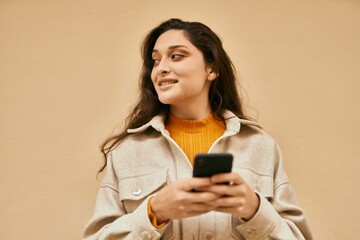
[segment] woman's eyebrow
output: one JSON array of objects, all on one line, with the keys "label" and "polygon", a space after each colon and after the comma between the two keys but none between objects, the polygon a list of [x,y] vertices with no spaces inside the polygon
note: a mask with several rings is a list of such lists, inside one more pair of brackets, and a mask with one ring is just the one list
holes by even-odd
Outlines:
[{"label": "woman's eyebrow", "polygon": [[[175,45],[171,46],[167,49],[171,49],[171,50],[179,48],[185,48],[189,49],[187,46],[183,45]],[[153,49],[154,50],[151,52],[155,53],[153,52],[158,52],[158,50],[157,49]]]},{"label": "woman's eyebrow", "polygon": [[175,46],[170,46],[169,49],[183,48],[187,48],[188,50],[188,47],[184,45],[173,45]]}]

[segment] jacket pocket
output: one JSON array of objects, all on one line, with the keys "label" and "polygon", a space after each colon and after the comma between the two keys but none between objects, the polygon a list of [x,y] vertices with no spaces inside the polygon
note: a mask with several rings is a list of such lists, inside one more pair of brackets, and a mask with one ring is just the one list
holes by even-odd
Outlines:
[{"label": "jacket pocket", "polygon": [[247,183],[253,190],[260,193],[265,197],[269,199],[273,197],[274,189],[274,183],[273,176],[269,174],[267,174],[259,173],[252,169],[248,168],[235,167],[234,169],[233,167],[233,172],[235,172],[239,174]]},{"label": "jacket pocket", "polygon": [[120,179],[119,184],[119,199],[124,205],[126,212],[129,213],[133,212],[147,197],[155,192],[166,184],[167,180],[167,169],[163,169],[158,171],[146,174],[132,176]]}]

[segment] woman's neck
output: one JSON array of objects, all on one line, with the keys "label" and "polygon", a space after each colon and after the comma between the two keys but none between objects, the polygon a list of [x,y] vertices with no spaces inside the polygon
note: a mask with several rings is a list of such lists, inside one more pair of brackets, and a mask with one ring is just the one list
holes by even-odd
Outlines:
[{"label": "woman's neck", "polygon": [[206,118],[212,113],[210,105],[206,106],[208,107],[203,107],[195,106],[187,105],[189,106],[179,108],[179,107],[174,106],[170,106],[170,113],[175,116],[181,119],[190,120],[201,120]]}]

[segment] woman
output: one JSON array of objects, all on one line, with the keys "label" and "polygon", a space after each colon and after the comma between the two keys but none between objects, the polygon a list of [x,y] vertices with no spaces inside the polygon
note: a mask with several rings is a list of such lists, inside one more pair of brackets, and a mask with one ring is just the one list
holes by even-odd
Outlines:
[{"label": "woman", "polygon": [[[120,134],[108,139],[102,147],[106,160],[102,170],[107,169],[98,194],[94,215],[85,228],[84,239],[287,239],[312,239],[311,234],[302,211],[297,205],[291,186],[284,170],[280,150],[276,142],[262,130],[261,126],[247,118],[244,113],[236,86],[235,70],[217,35],[205,25],[195,22],[185,22],[178,19],[170,19],[152,30],[145,39],[142,48],[143,65],[140,81],[140,92],[139,101],[127,119],[125,130]],[[231,173],[218,174],[208,178],[192,178],[192,167],[194,155],[203,152],[228,152],[234,156],[233,168]],[[228,181],[233,184],[216,184]]]}]

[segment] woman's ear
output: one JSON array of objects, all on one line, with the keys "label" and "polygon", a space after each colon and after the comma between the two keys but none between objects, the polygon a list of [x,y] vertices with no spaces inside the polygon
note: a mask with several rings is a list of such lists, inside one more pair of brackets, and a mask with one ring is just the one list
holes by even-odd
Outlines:
[{"label": "woman's ear", "polygon": [[207,80],[212,81],[216,79],[219,75],[218,73],[214,71],[213,66],[211,68],[210,66],[207,70],[208,75]]}]

